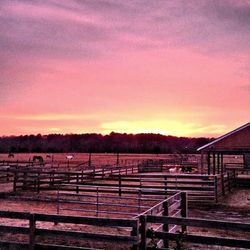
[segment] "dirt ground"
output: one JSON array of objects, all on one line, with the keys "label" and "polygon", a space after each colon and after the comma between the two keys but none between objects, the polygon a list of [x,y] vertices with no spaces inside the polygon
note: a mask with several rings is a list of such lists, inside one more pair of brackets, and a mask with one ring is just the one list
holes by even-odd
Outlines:
[{"label": "dirt ground", "polygon": [[[217,205],[206,207],[194,207],[189,209],[188,216],[197,218],[225,220],[235,222],[239,222],[250,223],[250,189],[236,189],[228,195]],[[3,198],[0,201],[0,210],[11,211],[17,211],[37,213],[41,213],[56,214],[56,203],[51,202],[26,201]],[[94,241],[92,240],[86,240],[67,238],[68,239],[57,237],[55,241],[55,237],[38,237],[37,240],[47,243],[56,242],[58,244],[67,244],[71,243],[75,246],[91,247],[109,249],[127,249],[129,248],[127,244],[112,244]],[[73,230],[98,233],[107,232],[107,228],[90,226],[85,225],[63,224],[54,225],[53,223],[45,223],[38,222],[37,227],[49,229],[52,228],[68,230]],[[225,237],[237,237],[249,239],[250,235],[245,233],[233,232],[227,232],[219,230],[188,228],[189,233],[195,232],[204,235],[215,235]],[[235,249],[237,248],[232,248],[213,246],[208,246],[196,244],[186,244],[184,249]],[[4,219],[0,219],[0,224],[20,226],[28,226],[28,222],[23,220]],[[0,232],[0,239],[17,240],[25,241],[28,239],[22,235],[6,234]],[[109,228],[109,234],[129,235],[130,231],[125,228]]]}]

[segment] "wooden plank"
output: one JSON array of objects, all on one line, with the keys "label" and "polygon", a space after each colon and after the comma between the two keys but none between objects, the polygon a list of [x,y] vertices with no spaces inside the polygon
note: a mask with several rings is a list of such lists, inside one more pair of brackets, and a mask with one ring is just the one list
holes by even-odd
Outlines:
[{"label": "wooden plank", "polygon": [[36,250],[46,250],[50,249],[57,250],[99,250],[101,249],[94,248],[78,247],[71,246],[67,246],[51,244],[36,244],[35,246]]},{"label": "wooden plank", "polygon": [[135,227],[137,224],[137,220],[127,219],[104,218],[90,217],[71,216],[59,215],[58,215],[36,214],[35,213],[35,217],[37,221],[45,221],[50,222],[65,223],[84,224],[100,226],[111,226],[130,227]]},{"label": "wooden plank", "polygon": [[28,243],[19,242],[11,241],[0,240],[0,246],[4,247],[8,249],[27,249],[28,247]]},{"label": "wooden plank", "polygon": [[169,214],[176,210],[176,209],[181,207],[181,202],[179,199],[177,202],[176,200],[173,204],[169,205],[168,210],[169,210]]},{"label": "wooden plank", "polygon": [[28,234],[29,232],[29,228],[25,227],[17,226],[10,226],[0,225],[0,232],[8,232],[22,234]]},{"label": "wooden plank", "polygon": [[36,229],[36,235],[45,236],[58,236],[58,235],[74,237],[81,238],[85,238],[98,240],[103,241],[103,240],[108,241],[123,241],[131,243],[137,242],[137,237],[133,236],[113,235],[109,234],[93,233],[84,232],[76,231],[55,230],[47,229],[42,229],[38,228],[40,229]]},{"label": "wooden plank", "polygon": [[192,218],[180,218],[174,217],[158,216],[154,216],[148,215],[147,217],[147,221],[153,223],[164,223],[182,225],[197,227],[213,228],[229,230],[234,231],[240,231],[238,230],[250,232],[250,224],[246,223],[230,222],[227,221],[213,220],[198,219]]},{"label": "wooden plank", "polygon": [[22,212],[6,211],[0,211],[0,217],[3,218],[19,219],[27,219],[27,221],[30,217],[30,213],[26,212]]},{"label": "wooden plank", "polygon": [[[183,240],[187,242],[198,243],[208,245],[216,245],[233,247],[240,248],[244,248],[249,249],[250,244],[250,240],[245,240],[232,238],[216,237],[207,236],[193,235],[185,235]],[[179,238],[179,234],[174,233],[156,232],[154,233],[156,238],[173,240],[177,240]]]}]

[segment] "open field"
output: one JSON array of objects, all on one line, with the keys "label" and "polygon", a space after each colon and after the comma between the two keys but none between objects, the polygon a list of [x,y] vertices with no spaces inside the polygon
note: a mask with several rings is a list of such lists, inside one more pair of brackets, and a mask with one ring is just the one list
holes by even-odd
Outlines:
[{"label": "open field", "polygon": [[[5,160],[10,160],[27,161],[32,160],[33,156],[35,155],[39,155],[43,157],[47,162],[51,162],[52,160],[56,162],[61,162],[66,161],[66,156],[69,155],[73,155],[74,157],[71,161],[79,163],[88,161],[89,159],[89,154],[87,153],[52,153],[54,154],[46,153],[16,153],[13,158],[8,158],[8,154],[0,154],[0,161]],[[123,163],[127,162],[127,163],[150,159],[168,159],[172,157],[172,155],[166,154],[119,154],[119,160]],[[110,165],[116,164],[117,160],[117,154],[103,153],[96,153],[92,154],[92,163],[95,164],[112,164]]]}]

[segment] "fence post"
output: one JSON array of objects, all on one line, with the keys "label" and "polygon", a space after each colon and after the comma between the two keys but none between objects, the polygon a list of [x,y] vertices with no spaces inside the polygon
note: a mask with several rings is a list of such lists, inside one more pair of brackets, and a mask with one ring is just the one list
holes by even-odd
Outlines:
[{"label": "fence post", "polygon": [[99,203],[99,190],[97,186],[96,191],[96,195],[97,193],[96,200],[96,216],[98,217]]},{"label": "fence post", "polygon": [[141,188],[138,192],[138,214],[142,213],[141,212]]},{"label": "fence post", "polygon": [[15,170],[14,174],[13,187],[13,192],[15,193],[16,192],[17,182],[17,170]]},{"label": "fence post", "polygon": [[[58,184],[57,195],[57,208],[56,206],[57,210],[57,215],[59,215],[60,211],[60,187]],[[57,222],[54,224],[57,225]]]},{"label": "fence post", "polygon": [[8,167],[7,172],[7,182],[9,182],[10,176],[10,172]]},{"label": "fence post", "polygon": [[37,193],[40,193],[40,172],[38,173],[37,182]]},{"label": "fence post", "polygon": [[122,193],[121,186],[121,175],[119,173],[119,181],[118,179],[119,183],[119,195],[120,197]]},{"label": "fence post", "polygon": [[[188,213],[187,198],[187,193],[185,192],[181,192],[181,216],[185,218],[187,217]],[[186,225],[182,225],[182,232],[183,232],[187,231],[187,227]]]},{"label": "fence post", "polygon": [[218,187],[217,182],[218,184],[217,176],[215,176],[214,181],[214,189],[215,201],[217,204],[218,200],[218,188],[217,190]]},{"label": "fence post", "polygon": [[34,250],[35,248],[35,229],[36,227],[35,214],[30,214],[29,223],[29,250]]},{"label": "fence post", "polygon": [[[165,201],[163,204],[163,216],[169,216],[169,206],[168,201]],[[163,232],[169,232],[169,225],[167,224],[163,224]],[[167,248],[169,248],[169,244],[168,240],[164,239],[163,242],[164,249],[165,248],[169,249]]]},{"label": "fence post", "polygon": [[27,172],[23,172],[23,183],[22,188],[23,190],[27,190]]},{"label": "fence post", "polygon": [[76,179],[77,184],[76,188],[76,192],[78,195],[79,191],[79,174],[77,172]]},{"label": "fence post", "polygon": [[135,236],[137,238],[137,242],[129,249],[134,250],[140,249],[139,248],[139,222],[137,219],[136,222],[137,222],[135,227],[133,227],[130,234],[131,236]]},{"label": "fence post", "polygon": [[164,185],[165,183],[164,187],[165,191],[165,198],[167,198],[167,189],[168,189],[167,185],[168,187],[167,182],[167,176],[164,177],[164,183],[165,181]]},{"label": "fence post", "polygon": [[55,170],[52,170],[52,186],[54,186],[55,178]]},{"label": "fence post", "polygon": [[140,222],[141,226],[140,224],[141,239],[140,246],[140,250],[146,250],[146,237],[147,227],[146,216],[142,215],[139,218]]}]

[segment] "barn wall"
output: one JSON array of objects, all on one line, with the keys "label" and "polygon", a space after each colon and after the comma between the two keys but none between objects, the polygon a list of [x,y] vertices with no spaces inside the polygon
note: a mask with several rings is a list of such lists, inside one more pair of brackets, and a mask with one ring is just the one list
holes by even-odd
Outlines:
[{"label": "barn wall", "polygon": [[214,149],[218,149],[222,148],[226,149],[239,148],[243,148],[241,149],[249,148],[250,150],[250,126],[246,128],[218,142],[213,145],[214,147]]}]

